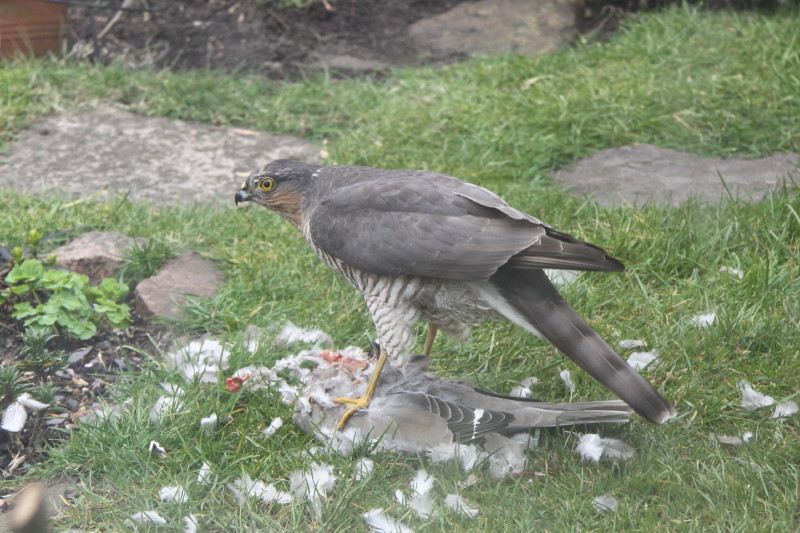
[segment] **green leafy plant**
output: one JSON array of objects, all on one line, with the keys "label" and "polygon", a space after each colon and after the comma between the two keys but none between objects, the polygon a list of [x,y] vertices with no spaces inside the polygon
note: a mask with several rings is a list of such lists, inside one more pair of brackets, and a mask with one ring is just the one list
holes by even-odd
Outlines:
[{"label": "green leafy plant", "polygon": [[43,328],[61,328],[65,333],[82,340],[90,338],[96,334],[100,327],[124,328],[129,324],[130,314],[129,306],[119,301],[128,293],[128,287],[123,283],[110,278],[104,278],[98,286],[89,286],[88,276],[68,271],[45,267],[39,259],[27,259],[15,266],[4,278],[8,288],[0,292],[0,305],[9,301],[14,301],[12,317],[22,321],[26,327]]}]

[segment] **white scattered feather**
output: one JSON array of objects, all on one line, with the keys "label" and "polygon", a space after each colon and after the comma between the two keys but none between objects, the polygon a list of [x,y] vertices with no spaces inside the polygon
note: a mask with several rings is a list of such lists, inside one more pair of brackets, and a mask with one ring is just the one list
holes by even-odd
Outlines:
[{"label": "white scattered feather", "polygon": [[182,409],[183,403],[180,398],[173,396],[160,396],[151,410],[149,417],[152,422],[158,422],[166,416],[174,413]]},{"label": "white scattered feather", "polygon": [[571,284],[577,279],[579,272],[573,270],[551,269],[544,269],[546,275],[555,286],[565,286]]},{"label": "white scattered feather", "polygon": [[166,525],[167,521],[159,515],[156,511],[150,510],[138,512],[132,515],[125,521],[130,527],[135,527],[134,524],[138,523],[160,525]]},{"label": "white scattered feather", "polygon": [[211,474],[211,468],[209,464],[205,462],[203,462],[201,467],[198,473],[197,479],[197,483],[204,485],[209,483]]},{"label": "white scattered feather", "polygon": [[276,372],[282,371],[291,376],[305,382],[308,376],[311,372],[311,368],[304,367],[302,363],[311,362],[313,366],[319,365],[322,360],[318,357],[323,351],[320,347],[308,350],[304,350],[295,355],[288,356],[276,361],[272,368]]},{"label": "white scattered feather", "polygon": [[580,439],[577,448],[579,454],[583,460],[589,460],[598,462],[603,453],[603,449],[600,442],[601,438],[596,434],[583,434]]},{"label": "white scattered feather", "polygon": [[722,444],[734,446],[741,446],[747,442],[752,438],[753,434],[750,432],[745,432],[741,437],[737,436],[721,435],[722,434],[710,433],[709,436],[710,440],[716,441]]},{"label": "white scattered feather", "polygon": [[424,494],[422,495],[414,495],[408,504],[409,508],[417,514],[421,519],[426,520],[437,517],[438,513],[433,507],[433,494]]},{"label": "white scattered feather", "polygon": [[292,405],[295,401],[300,395],[299,387],[289,385],[284,379],[280,379],[278,385],[278,390],[281,397],[281,401],[286,405]]},{"label": "white scattered feather", "polygon": [[16,402],[20,404],[28,410],[35,411],[40,411],[49,407],[49,404],[44,403],[36,400],[28,393],[24,393],[17,397]]},{"label": "white scattered feather", "polygon": [[14,402],[7,406],[3,413],[2,422],[0,426],[3,429],[10,432],[17,433],[22,430],[27,419],[27,412],[24,406],[17,402]]},{"label": "white scattered feather", "polygon": [[533,395],[533,391],[528,387],[520,386],[513,387],[509,393],[509,396],[513,397],[524,398],[531,398]]},{"label": "white scattered feather", "polygon": [[447,462],[453,459],[457,456],[458,444],[454,443],[440,443],[430,449],[430,456],[432,461],[436,463]]},{"label": "white scattered feather", "polygon": [[353,476],[355,480],[360,480],[364,479],[370,475],[374,468],[374,463],[372,460],[365,458],[361,458],[356,466]]},{"label": "white scattered feather", "polygon": [[218,423],[218,416],[214,413],[207,417],[201,418],[200,425],[204,432],[207,436],[211,435],[216,428]]},{"label": "white scattered feather", "polygon": [[771,418],[783,418],[791,416],[798,412],[798,403],[794,401],[786,401],[776,405]]},{"label": "white scattered feather", "polygon": [[691,318],[691,322],[696,326],[700,328],[707,328],[713,325],[716,319],[716,315],[713,311],[708,313],[695,315]]},{"label": "white scattered feather", "polygon": [[633,352],[627,360],[628,364],[633,368],[638,371],[643,369],[650,364],[658,359],[659,355],[658,350],[653,350],[648,352]]},{"label": "white scattered feather", "polygon": [[232,486],[244,495],[248,497],[259,499],[266,504],[276,503],[281,505],[290,504],[293,500],[291,494],[278,490],[271,484],[267,484],[258,480],[254,480],[246,473],[233,482]]},{"label": "white scattered feather", "polygon": [[322,504],[331,494],[335,486],[336,478],[333,473],[333,467],[325,463],[313,464],[310,470],[300,470],[292,472],[289,477],[291,492],[297,497],[302,498],[306,498],[310,501],[317,519],[321,519]]},{"label": "white scattered feather", "polygon": [[252,390],[260,390],[269,386],[274,382],[280,380],[274,370],[264,366],[257,366],[249,365],[239,369],[230,376],[228,380],[233,379],[239,381],[242,388],[246,388]]},{"label": "white scattered feather", "polygon": [[360,359],[364,360],[367,359],[367,355],[362,348],[355,346],[348,346],[339,351],[342,356],[346,358],[348,357],[356,359]]},{"label": "white scattered feather", "polygon": [[270,423],[268,427],[261,431],[263,435],[268,438],[275,434],[275,433],[283,424],[283,420],[279,417],[275,417]]},{"label": "white scattered feather", "polygon": [[618,505],[618,501],[614,496],[610,495],[602,495],[597,497],[592,501],[592,505],[596,511],[600,513],[607,512],[616,512]]},{"label": "white scattered feather", "polygon": [[583,460],[599,461],[603,456],[613,459],[629,459],[633,457],[635,453],[634,449],[619,439],[602,438],[596,434],[583,434],[580,439],[577,448],[579,454]]},{"label": "white scattered feather", "polygon": [[419,469],[414,478],[410,481],[410,486],[413,492],[420,495],[428,494],[432,489],[435,482],[435,478],[427,473],[426,469]]},{"label": "white scattered feather", "polygon": [[729,274],[733,276],[738,277],[738,279],[743,279],[743,272],[739,269],[732,267],[725,266],[721,266],[718,270],[718,272],[723,273],[727,272]]},{"label": "white scattered feather", "polygon": [[183,518],[184,526],[184,533],[197,533],[199,526],[196,516],[193,513]]},{"label": "white scattered feather", "polygon": [[403,505],[407,505],[421,518],[427,520],[439,514],[433,509],[433,499],[430,493],[436,480],[423,469],[420,469],[415,476],[410,482],[411,493],[411,497],[407,498],[401,490],[397,490],[395,495],[398,502]]},{"label": "white scattered feather", "polygon": [[532,376],[528,376],[530,377],[525,378],[520,381],[520,385],[524,387],[531,387],[536,384],[540,381],[538,377]]},{"label": "white scattered feather", "polygon": [[183,388],[177,385],[170,383],[160,383],[161,387],[170,395],[175,396],[179,396],[184,394],[185,392]]},{"label": "white scattered feather", "polygon": [[572,393],[576,392],[576,387],[571,377],[569,370],[564,370],[560,371],[560,376],[568,390]]},{"label": "white scattered feather", "polygon": [[538,431],[534,433],[524,432],[515,434],[510,437],[511,440],[517,443],[524,448],[528,449],[537,448],[539,444],[539,433]]},{"label": "white scattered feather", "polygon": [[383,509],[377,508],[379,509],[373,509],[362,515],[370,528],[376,533],[413,533],[413,529],[403,524],[392,519],[385,513]]},{"label": "white scattered feather", "polygon": [[457,443],[441,443],[429,449],[430,457],[433,462],[446,462],[458,458],[465,472],[470,472],[479,462],[487,457],[486,453],[478,449],[475,445],[469,444],[465,445]]},{"label": "white scattered feather", "polygon": [[470,445],[458,445],[456,452],[461,462],[463,470],[468,473],[481,461],[486,458],[487,454],[479,449],[474,445],[468,444]]},{"label": "white scattered feather", "polygon": [[177,486],[167,486],[160,489],[159,494],[160,499],[165,502],[182,503],[188,501],[188,497],[183,487]]},{"label": "white scattered feather", "polygon": [[775,401],[772,397],[764,395],[755,391],[749,383],[741,380],[737,385],[741,393],[742,399],[741,398],[742,407],[746,410],[755,410],[762,407],[773,405]]},{"label": "white scattered feather", "polygon": [[470,507],[460,495],[456,494],[448,494],[445,498],[444,502],[447,507],[465,515],[470,518],[474,518],[479,512],[478,508]]},{"label": "white scattered feather", "polygon": [[324,332],[318,329],[303,329],[296,326],[292,322],[287,322],[275,339],[276,343],[280,345],[285,346],[301,342],[309,343],[321,347],[331,348],[333,344],[332,338]]},{"label": "white scattered feather", "polygon": [[643,340],[633,339],[627,339],[618,341],[618,346],[622,349],[634,349],[643,348],[647,345]]},{"label": "white scattered feather", "polygon": [[523,447],[519,442],[498,434],[491,434],[486,436],[483,447],[490,454],[488,460],[490,477],[493,479],[500,479],[506,477],[515,477],[521,475],[527,466],[527,460],[524,455],[523,451]]},{"label": "white scattered feather", "polygon": [[157,452],[161,458],[166,459],[167,457],[167,451],[161,446],[159,442],[152,440],[148,446],[148,450],[150,453]]},{"label": "white scattered feather", "polygon": [[23,393],[15,399],[13,403],[9,404],[3,412],[2,420],[0,423],[0,428],[13,433],[21,432],[28,417],[28,411],[41,411],[50,405],[36,400],[28,393]]},{"label": "white scattered feather", "polygon": [[228,483],[230,484],[226,484],[226,488],[229,490],[239,506],[244,506],[246,502],[245,494],[238,488],[232,484]]},{"label": "white scattered feather", "polygon": [[182,373],[187,380],[198,380],[203,383],[218,383],[221,371],[228,369],[228,361],[229,353],[218,340],[209,339],[207,340],[195,340],[190,342],[185,346],[173,352],[166,354],[165,358],[172,363],[175,368]]}]

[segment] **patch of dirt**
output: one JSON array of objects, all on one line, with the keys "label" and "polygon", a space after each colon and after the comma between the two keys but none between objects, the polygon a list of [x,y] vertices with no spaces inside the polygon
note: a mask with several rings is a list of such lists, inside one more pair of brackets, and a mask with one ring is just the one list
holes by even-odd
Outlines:
[{"label": "patch of dirt", "polygon": [[[64,430],[70,428],[81,418],[92,413],[98,408],[109,387],[123,372],[138,372],[150,355],[168,347],[170,338],[166,331],[133,315],[133,325],[123,331],[110,332],[82,341],[60,335],[48,342],[47,349],[52,353],[63,354],[67,365],[48,376],[40,376],[31,371],[23,372],[21,381],[34,387],[33,392],[45,381],[55,387],[57,402],[43,412],[44,416],[30,412],[22,432],[16,433],[0,430],[0,479],[10,479],[25,472],[24,464],[33,464],[42,461],[42,444],[68,437]],[[0,305],[0,367],[14,366],[22,361],[21,324],[10,316],[11,304]],[[12,489],[0,489],[0,512],[6,511],[2,498],[10,493]],[[0,414],[6,408],[7,402],[0,405]]]},{"label": "patch of dirt", "polygon": [[[110,9],[69,8],[69,18],[75,45],[70,55],[91,58],[100,62],[119,61],[130,66],[178,69],[214,68],[229,71],[258,71],[277,79],[297,77],[307,71],[329,65],[339,74],[373,73],[386,67],[419,64],[426,61],[447,62],[465,58],[466,54],[454,53],[434,58],[414,46],[408,30],[414,22],[443,13],[468,0],[307,0],[302,7],[292,7],[293,0],[137,0],[126,2],[132,9],[128,11],[117,11],[123,0],[102,0]],[[654,10],[676,5],[676,0],[575,0],[577,28],[584,36],[605,40],[616,31],[628,13],[640,10]],[[692,4],[711,9],[757,9],[773,10],[785,0],[688,0]],[[94,54],[95,42],[99,51]]]},{"label": "patch of dirt", "polygon": [[[229,71],[242,70],[262,71],[279,78],[295,75],[325,57],[354,57],[377,64],[404,65],[419,62],[418,54],[407,34],[407,27],[417,20],[447,11],[464,0],[333,0],[327,1],[313,0],[303,7],[283,7],[280,0],[243,1],[233,0],[199,0],[180,2],[149,0],[147,4],[166,8],[147,12],[127,12],[121,15],[99,42],[101,49],[98,60],[104,62],[114,58],[136,66],[148,65],[181,69],[216,68]],[[87,8],[73,7],[70,11],[71,27],[81,44],[77,50],[91,51],[92,39],[90,13]],[[114,17],[116,12],[94,10],[96,33],[100,34]]]}]

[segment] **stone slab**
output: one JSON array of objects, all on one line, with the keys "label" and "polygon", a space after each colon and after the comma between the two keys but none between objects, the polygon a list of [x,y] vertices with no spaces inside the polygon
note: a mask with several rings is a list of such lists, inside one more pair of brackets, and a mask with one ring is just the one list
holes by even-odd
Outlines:
[{"label": "stone slab", "polygon": [[573,194],[580,196],[589,195],[603,205],[640,204],[651,201],[668,203],[678,205],[691,197],[714,203],[727,194],[726,187],[734,196],[756,200],[785,182],[791,186],[791,178],[800,184],[800,156],[793,154],[779,154],[753,159],[702,157],[694,154],[648,145],[638,145],[609,149],[600,151],[555,174],[554,179],[561,184],[568,186]]},{"label": "stone slab", "polygon": [[320,148],[304,140],[288,136],[272,135],[257,131],[141,116],[115,107],[105,106],[84,112],[49,116],[19,135],[0,156],[0,185],[28,192],[51,190],[56,194],[105,199],[111,194],[129,193],[129,198],[163,204],[209,203],[232,204],[235,192],[245,176],[274,159],[286,158],[317,162]]},{"label": "stone slab", "polygon": [[180,306],[187,301],[187,297],[209,298],[214,296],[223,282],[223,276],[212,261],[202,258],[194,252],[187,250],[179,256],[166,261],[155,275],[140,282],[135,291],[135,310],[143,318],[180,318]]},{"label": "stone slab", "polygon": [[442,14],[418,21],[410,27],[409,34],[417,47],[437,57],[455,54],[484,55],[503,53],[514,53],[531,56],[554,51],[574,37],[576,30],[576,7],[573,0],[483,0],[476,2],[465,2]]},{"label": "stone slab", "polygon": [[80,235],[68,243],[53,250],[58,265],[72,271],[87,275],[91,284],[98,285],[103,278],[116,276],[123,264],[125,251],[137,243],[141,243],[144,239],[132,239],[118,232],[104,232],[92,231]]}]

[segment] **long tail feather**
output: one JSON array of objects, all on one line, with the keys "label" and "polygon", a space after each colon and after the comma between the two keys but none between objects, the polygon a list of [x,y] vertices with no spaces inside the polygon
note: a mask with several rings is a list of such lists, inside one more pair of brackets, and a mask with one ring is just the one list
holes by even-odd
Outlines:
[{"label": "long tail feather", "polygon": [[503,302],[490,302],[508,319],[544,337],[584,370],[631,406],[633,410],[654,424],[662,424],[676,415],[674,408],[638,373],[619,356],[566,302],[541,270],[521,270],[503,266],[489,281],[498,290]]}]

